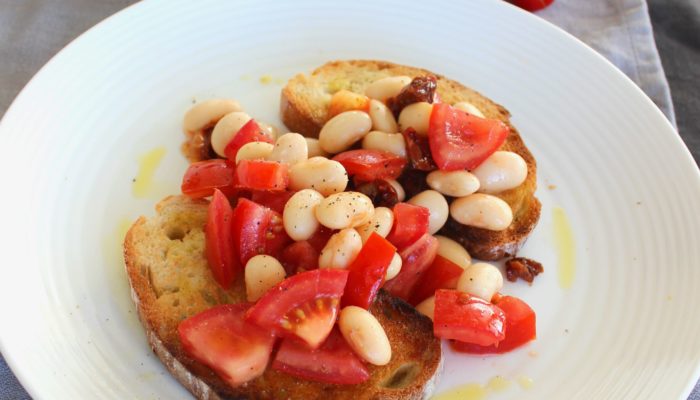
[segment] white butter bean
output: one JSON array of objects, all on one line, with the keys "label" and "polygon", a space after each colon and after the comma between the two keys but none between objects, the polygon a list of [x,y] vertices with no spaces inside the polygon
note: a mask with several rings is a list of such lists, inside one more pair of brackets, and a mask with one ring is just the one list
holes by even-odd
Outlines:
[{"label": "white butter bean", "polygon": [[225,157],[224,150],[226,146],[238,132],[251,118],[249,115],[243,112],[233,112],[228,114],[227,114],[216,123],[211,135],[211,143],[212,147],[217,154],[222,157]]},{"label": "white butter bean", "polygon": [[398,253],[395,253],[387,270],[385,280],[389,280],[394,278],[400,273],[402,266],[402,259]]},{"label": "white butter bean", "polygon": [[416,306],[416,310],[422,314],[428,317],[432,320],[434,319],[435,296],[431,296],[420,303]]},{"label": "white butter bean", "polygon": [[375,232],[381,236],[386,237],[392,229],[394,218],[392,210],[386,207],[378,207],[374,209],[374,214],[368,222],[356,228],[362,239],[363,244],[367,242],[372,232]]},{"label": "white butter bean", "polygon": [[527,176],[527,165],[524,159],[517,153],[505,151],[496,151],[472,172],[478,179],[480,183],[480,187],[479,191],[485,193],[496,193],[517,187],[524,182]]},{"label": "white butter bean", "polygon": [[346,111],[335,116],[328,121],[321,129],[319,136],[319,143],[322,149],[327,152],[333,154],[339,153],[349,148],[356,142],[362,139],[371,129],[372,123],[368,114],[361,111]]},{"label": "white butter bean", "polygon": [[263,133],[264,134],[274,141],[279,137],[280,129],[274,125],[257,121],[258,124]]},{"label": "white butter bean", "polygon": [[492,265],[487,263],[477,263],[470,266],[464,270],[460,277],[457,285],[457,289],[487,301],[491,301],[493,295],[503,288],[503,278],[499,269]]},{"label": "white butter bean", "polygon": [[471,195],[454,200],[450,206],[450,215],[458,222],[465,225],[496,231],[506,230],[513,220],[512,211],[508,203],[498,197],[486,194],[476,193]]},{"label": "white butter bean", "polygon": [[382,78],[375,81],[368,85],[365,90],[365,94],[369,97],[385,103],[387,99],[398,95],[405,86],[411,83],[412,78],[405,76],[394,76],[392,77]]},{"label": "white butter bean", "polygon": [[481,118],[485,118],[484,114],[475,106],[472,104],[468,102],[459,102],[455,104],[454,103],[453,107],[460,110]]},{"label": "white butter bean", "polygon": [[275,144],[272,153],[266,158],[270,161],[274,161],[287,163],[291,165],[307,160],[308,156],[308,150],[306,141],[304,137],[297,133],[286,133],[278,138]]},{"label": "white butter bean", "polygon": [[455,197],[463,197],[476,192],[479,188],[479,181],[477,177],[469,172],[464,170],[448,171],[435,170],[429,173],[426,178],[427,184],[433,189],[445,195]]},{"label": "white butter bean", "polygon": [[393,114],[384,103],[375,99],[371,99],[369,107],[369,114],[372,121],[372,129],[379,131],[390,133],[398,132],[398,127],[397,122]]},{"label": "white butter bean", "polygon": [[331,268],[344,269],[348,268],[358,255],[362,247],[362,241],[355,229],[349,228],[340,231],[332,235],[329,239],[326,245],[322,250],[319,256],[319,268]]},{"label": "white butter bean", "polygon": [[304,161],[300,162],[292,166],[289,173],[289,187],[293,190],[299,190],[307,188],[313,189],[325,196],[335,193],[339,193],[344,191],[348,183],[348,176],[343,166],[339,162],[322,157],[314,157]]},{"label": "white butter bean", "polygon": [[364,360],[371,364],[380,366],[388,364],[391,360],[392,352],[389,340],[383,328],[376,318],[368,311],[362,308],[355,306],[348,306],[341,310],[338,320],[339,327],[343,336],[354,352]]},{"label": "white butter bean", "polygon": [[289,237],[296,241],[307,240],[315,233],[319,226],[319,223],[315,215],[315,210],[319,203],[323,200],[323,196],[318,192],[312,189],[304,189],[291,196],[285,205],[283,212],[283,225]]},{"label": "white butter bean", "polygon": [[236,154],[236,163],[242,160],[247,160],[264,159],[270,155],[275,147],[271,143],[263,142],[251,142],[244,145],[240,148]]},{"label": "white butter bean", "polygon": [[232,112],[242,111],[240,104],[234,100],[224,99],[209,99],[196,104],[189,109],[185,114],[183,121],[183,127],[185,131],[190,133],[200,131],[212,126],[222,118],[223,116]]},{"label": "white butter bean", "polygon": [[437,254],[442,257],[447,259],[464,269],[471,265],[471,256],[463,246],[457,242],[444,236],[439,235],[435,235],[435,237],[438,241],[438,249]]},{"label": "white butter bean", "polygon": [[427,190],[419,193],[409,200],[408,203],[415,205],[422,206],[428,209],[430,213],[429,220],[429,233],[433,234],[440,230],[445,224],[449,215],[449,206],[444,196],[435,190]]},{"label": "white butter bean", "polygon": [[399,116],[399,128],[402,133],[405,130],[410,127],[414,129],[418,135],[426,136],[428,133],[429,123],[433,105],[426,102],[417,102],[419,103],[414,103],[407,106],[402,110]]},{"label": "white butter bean", "polygon": [[283,267],[279,261],[273,257],[268,255],[257,255],[249,259],[246,264],[244,272],[244,278],[246,286],[246,291],[247,299],[250,303],[256,301],[270,289],[284,280],[286,275]]},{"label": "white butter bean", "polygon": [[371,131],[363,138],[362,145],[363,149],[380,150],[392,153],[398,156],[406,158],[407,156],[405,140],[401,133],[387,133],[379,131]]},{"label": "white butter bean", "polygon": [[387,182],[391,184],[392,188],[393,187],[397,194],[398,200],[399,202],[403,202],[405,200],[406,196],[405,192],[402,186],[397,180],[393,179],[386,179]]},{"label": "white butter bean", "polygon": [[317,207],[315,212],[317,220],[323,225],[332,229],[340,229],[357,227],[366,223],[374,216],[374,207],[369,197],[360,192],[341,192],[329,196],[322,201]]},{"label": "white butter bean", "polygon": [[323,157],[328,157],[329,153],[325,152],[320,146],[318,139],[312,138],[305,138],[307,143],[308,155],[309,158],[320,156]]}]

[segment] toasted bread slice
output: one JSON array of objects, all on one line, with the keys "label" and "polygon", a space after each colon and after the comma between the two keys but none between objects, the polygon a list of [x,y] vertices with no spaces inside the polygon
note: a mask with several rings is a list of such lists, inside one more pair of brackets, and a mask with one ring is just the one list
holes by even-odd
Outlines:
[{"label": "toasted bread slice", "polygon": [[393,356],[389,365],[381,367],[367,365],[372,377],[361,385],[333,385],[304,380],[268,368],[264,375],[239,387],[230,387],[209,368],[190,358],[183,350],[177,334],[177,325],[184,319],[218,304],[245,301],[245,289],[241,279],[228,291],[222,290],[213,278],[204,255],[205,241],[203,227],[206,220],[208,202],[204,200],[192,200],[183,196],[171,196],[161,201],[156,207],[157,215],[152,218],[139,218],[128,232],[124,245],[126,268],[140,319],[145,328],[149,344],[172,374],[199,399],[424,399],[433,391],[442,360],[440,341],[433,336],[431,321],[400,300],[381,292],[371,310],[384,328],[391,342]]},{"label": "toasted bread slice", "polygon": [[518,153],[526,161],[528,168],[528,177],[519,187],[497,194],[510,205],[514,215],[514,220],[510,227],[503,231],[494,231],[462,225],[451,218],[440,233],[452,238],[463,244],[473,257],[485,260],[496,260],[516,253],[538,221],[541,207],[540,203],[534,195],[536,188],[536,161],[525,145],[516,128],[511,124],[509,111],[477,92],[445,77],[423,69],[399,65],[387,62],[367,60],[331,61],[316,69],[309,75],[300,74],[291,79],[283,90],[281,97],[281,114],[283,122],[292,131],[301,133],[307,136],[317,137],[321,128],[327,119],[327,109],[333,93],[343,89],[362,94],[369,84],[380,78],[403,75],[411,77],[433,75],[438,79],[437,91],[442,102],[452,104],[462,101],[467,101],[473,104],[488,118],[499,119],[510,127],[510,133],[501,149]]}]

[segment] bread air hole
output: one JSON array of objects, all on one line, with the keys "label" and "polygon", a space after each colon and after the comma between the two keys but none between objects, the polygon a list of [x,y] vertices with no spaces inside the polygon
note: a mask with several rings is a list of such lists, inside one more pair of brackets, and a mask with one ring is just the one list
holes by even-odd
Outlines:
[{"label": "bread air hole", "polygon": [[391,376],[382,383],[382,386],[387,388],[394,389],[398,389],[403,388],[409,385],[414,381],[417,376],[419,372],[419,366],[415,363],[408,363],[410,364],[405,364],[396,369]]},{"label": "bread air hole", "polygon": [[171,240],[181,240],[184,238],[185,234],[184,230],[182,228],[178,227],[171,227],[173,228],[169,228],[166,232],[167,237]]}]

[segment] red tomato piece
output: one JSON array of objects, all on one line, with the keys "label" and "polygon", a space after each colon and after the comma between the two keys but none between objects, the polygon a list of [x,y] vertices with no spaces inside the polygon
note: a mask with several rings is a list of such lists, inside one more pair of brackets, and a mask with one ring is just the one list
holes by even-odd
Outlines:
[{"label": "red tomato piece", "polygon": [[415,306],[428,297],[433,296],[436,290],[441,289],[452,289],[456,288],[458,280],[463,271],[461,267],[446,258],[437,255],[433,262],[423,275],[421,279],[421,285],[416,285],[410,298],[410,303]]},{"label": "red tomato piece", "polygon": [[238,255],[241,265],[245,265],[250,258],[259,254],[266,254],[278,258],[286,245],[291,241],[283,227],[281,214],[242,197],[233,211],[232,240],[234,250]]},{"label": "red tomato piece", "polygon": [[260,141],[269,143],[273,143],[273,140],[263,133],[261,129],[255,120],[251,119],[244,125],[240,129],[226,146],[224,152],[227,158],[232,161],[235,162],[238,150],[244,145],[251,142]]},{"label": "red tomato piece", "polygon": [[284,207],[291,196],[297,192],[293,191],[283,191],[279,192],[271,191],[261,191],[257,190],[253,191],[250,199],[255,202],[266,207],[271,209],[281,214],[283,213]]},{"label": "red tomato piece", "polygon": [[495,345],[506,337],[505,314],[500,308],[482,299],[457,290],[440,289],[435,292],[434,327],[434,333],[436,337],[458,340],[464,342],[485,346]]},{"label": "red tomato piece", "polygon": [[300,241],[292,244],[283,250],[280,260],[288,276],[294,275],[298,272],[303,272],[319,268],[318,265],[319,252],[307,241]]},{"label": "red tomato piece", "polygon": [[393,295],[408,301],[417,283],[418,283],[426,269],[432,264],[436,256],[438,247],[438,241],[432,236],[426,233],[411,245],[400,251],[400,255],[402,259],[402,268],[398,275],[389,281],[384,286],[385,290]]},{"label": "red tomato piece", "polygon": [[244,317],[249,305],[245,304],[228,304],[214,307],[187,319],[181,322],[178,327],[179,338],[186,353],[201,363],[213,368],[219,376],[232,386],[237,386],[263,374],[268,363],[274,342],[274,336],[269,332],[245,321]]},{"label": "red tomato piece", "polygon": [[554,0],[507,0],[511,3],[530,12],[539,10],[544,8],[550,5]]},{"label": "red tomato piece", "polygon": [[325,246],[332,235],[338,231],[322,226],[321,225],[311,238],[308,239],[309,244],[311,244],[319,254]]},{"label": "red tomato piece", "polygon": [[366,182],[373,181],[377,179],[395,179],[400,175],[407,163],[406,159],[389,152],[374,150],[361,150],[352,150],[343,152],[332,158],[342,164],[350,176],[354,176],[354,179],[359,182]]},{"label": "red tomato piece", "polygon": [[509,133],[509,127],[499,120],[479,118],[454,108],[447,104],[441,103],[433,106],[433,110],[431,114],[428,133],[431,152],[434,160],[440,170],[459,170],[463,169],[472,170],[478,166],[502,145]]},{"label": "red tomato piece", "polygon": [[317,348],[326,338],[336,322],[340,300],[347,281],[348,271],[337,269],[317,269],[289,277],[279,284],[268,291],[248,312],[247,317],[249,321],[261,327],[271,330],[280,336],[295,337],[304,341],[312,348]]},{"label": "red tomato piece", "polygon": [[215,189],[221,189],[227,196],[235,194],[235,165],[226,160],[218,159],[197,162],[190,164],[184,175],[181,187],[182,193],[192,198],[201,198],[211,196]]},{"label": "red tomato piece", "polygon": [[236,173],[238,187],[242,188],[255,190],[282,191],[286,190],[289,181],[288,164],[271,161],[255,160],[242,160],[237,164]]},{"label": "red tomato piece", "polygon": [[221,191],[215,189],[213,197],[208,207],[207,222],[205,228],[205,236],[206,240],[205,251],[209,266],[216,281],[225,289],[230,288],[240,268],[240,266],[232,244],[232,233],[231,229],[233,217],[233,212],[229,201]]},{"label": "red tomato piece", "polygon": [[399,249],[402,249],[412,244],[422,236],[428,232],[430,212],[427,208],[407,203],[398,203],[393,207],[394,223],[387,239]]},{"label": "red tomato piece", "polygon": [[350,305],[354,305],[366,309],[371,305],[385,280],[386,273],[396,251],[396,249],[392,244],[375,232],[373,232],[357,256],[348,269],[349,273],[346,288],[342,300],[343,307]]},{"label": "red tomato piece", "polygon": [[333,94],[329,106],[327,117],[329,119],[338,114],[348,111],[356,110],[368,112],[369,110],[370,100],[367,96],[359,94],[346,90],[341,90]]},{"label": "red tomato piece", "polygon": [[334,384],[358,384],[369,380],[369,373],[363,363],[354,353],[337,329],[333,329],[323,344],[317,349],[313,350],[308,348],[305,344],[293,339],[284,339],[278,351],[272,364],[273,369],[305,379]]},{"label": "red tomato piece", "polygon": [[476,354],[499,353],[504,353],[521,346],[536,338],[536,314],[529,305],[517,297],[509,296],[501,296],[496,303],[497,307],[502,310],[505,315],[505,338],[495,345],[487,346],[483,346],[457,341],[451,341],[452,348],[457,351]]}]

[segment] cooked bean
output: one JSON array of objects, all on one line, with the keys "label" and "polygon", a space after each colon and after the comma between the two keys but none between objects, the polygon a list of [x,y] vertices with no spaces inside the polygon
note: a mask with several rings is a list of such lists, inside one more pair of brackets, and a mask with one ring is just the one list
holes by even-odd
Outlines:
[{"label": "cooked bean", "polygon": [[362,242],[360,237],[356,230],[351,228],[346,228],[332,235],[329,239],[326,245],[322,250],[319,256],[319,268],[334,268],[343,269],[348,268],[358,255],[362,247]]},{"label": "cooked bean", "polygon": [[335,116],[328,121],[321,129],[319,136],[319,143],[322,149],[327,152],[333,154],[339,153],[349,148],[356,142],[362,139],[371,129],[372,123],[368,114],[362,111],[346,111]]},{"label": "cooked bean", "polygon": [[342,192],[330,195],[326,198],[317,206],[315,214],[319,222],[328,228],[335,229],[353,228],[364,224],[372,218],[374,214],[374,207],[370,199],[364,194],[357,192]]},{"label": "cooked bean", "polygon": [[267,159],[271,161],[283,162],[292,165],[308,159],[308,150],[306,141],[304,137],[297,133],[286,133],[278,138],[275,144],[272,152]]},{"label": "cooked bean", "polygon": [[457,242],[444,236],[439,235],[435,235],[435,237],[438,241],[438,249],[437,254],[456,264],[464,269],[471,265],[471,256],[463,246]]},{"label": "cooked bean", "polygon": [[271,288],[283,281],[286,275],[283,267],[278,260],[271,256],[267,255],[257,255],[249,259],[246,264],[244,272],[244,278],[246,285],[246,293],[248,302],[255,302]]},{"label": "cooked bean", "polygon": [[472,172],[478,179],[480,183],[480,187],[479,191],[485,193],[496,193],[517,187],[524,182],[527,176],[527,165],[524,159],[517,153],[506,151],[496,151]]},{"label": "cooked bean", "polygon": [[390,133],[398,132],[398,127],[397,122],[394,116],[387,106],[379,100],[371,99],[369,109],[369,114],[372,121],[372,128],[378,131]]},{"label": "cooked bean", "polygon": [[398,202],[401,202],[405,200],[406,195],[404,190],[402,186],[397,180],[393,179],[386,179],[385,181],[389,183],[393,188],[395,191],[397,196]]},{"label": "cooked bean", "polygon": [[370,364],[382,366],[389,363],[391,359],[392,353],[390,342],[383,328],[376,318],[368,311],[362,308],[355,306],[348,306],[341,310],[338,320],[338,325],[343,336],[355,353]]},{"label": "cooked bean", "polygon": [[459,290],[481,298],[487,301],[491,301],[492,297],[503,287],[503,277],[499,269],[492,265],[487,263],[477,263],[470,266],[464,270],[458,281],[457,288]]},{"label": "cooked bean", "polygon": [[313,189],[325,196],[344,191],[348,183],[348,176],[343,166],[339,162],[322,157],[314,157],[304,161],[300,162],[292,166],[289,173],[289,187],[293,190],[299,190],[309,188]]},{"label": "cooked bean", "polygon": [[427,136],[428,132],[430,117],[433,105],[431,103],[423,102],[418,102],[406,106],[401,112],[398,119],[399,125],[399,129],[403,132],[409,127],[414,129],[419,136]]},{"label": "cooked bean", "polygon": [[472,104],[468,102],[459,102],[455,104],[454,103],[453,107],[460,110],[481,118],[485,118],[484,114],[475,106]]},{"label": "cooked bean", "polygon": [[233,112],[228,114],[227,114],[216,123],[211,135],[211,143],[212,147],[217,154],[222,157],[226,157],[224,151],[226,146],[233,138],[243,125],[244,126],[251,118],[249,115],[243,112]]},{"label": "cooked bean", "polygon": [[440,230],[445,224],[449,215],[449,206],[444,196],[435,190],[427,190],[420,193],[408,200],[408,203],[425,207],[430,211],[429,224],[429,233],[433,234]]},{"label": "cooked bean", "polygon": [[402,259],[398,253],[395,253],[387,270],[385,280],[389,280],[395,277],[400,273],[402,266]]},{"label": "cooked bean", "polygon": [[325,152],[320,146],[318,139],[312,138],[305,138],[307,143],[308,155],[309,159],[310,158],[319,156],[328,158],[329,153]]},{"label": "cooked bean", "polygon": [[251,142],[244,145],[240,148],[236,154],[236,163],[242,160],[247,160],[264,159],[270,155],[275,147],[271,143],[263,142]]},{"label": "cooked bean", "polygon": [[287,202],[283,211],[283,225],[289,237],[296,241],[308,240],[315,233],[319,226],[319,223],[315,215],[315,210],[319,203],[323,200],[323,196],[318,192],[312,189],[304,189],[295,193]]},{"label": "cooked bean", "polygon": [[387,133],[379,131],[371,131],[363,138],[362,145],[363,149],[368,149],[379,150],[389,152],[401,157],[407,158],[405,139],[401,133]]},{"label": "cooked bean", "polygon": [[432,320],[434,319],[435,296],[431,296],[420,303],[416,306],[416,310],[422,314],[428,317]]},{"label": "cooked bean", "polygon": [[433,189],[445,195],[455,197],[463,197],[476,192],[479,188],[479,181],[477,177],[469,172],[464,170],[448,171],[436,170],[429,173],[426,178],[427,184]]},{"label": "cooked bean", "polygon": [[495,231],[499,231],[507,229],[513,219],[512,211],[509,205],[503,200],[495,196],[480,193],[476,193],[471,195],[454,200],[450,206],[450,214],[454,220],[462,224]]},{"label": "cooked bean", "polygon": [[356,228],[361,237],[363,244],[366,243],[372,233],[375,232],[385,238],[389,233],[393,225],[394,217],[392,210],[386,207],[376,207],[373,215],[368,222]]},{"label": "cooked bean", "polygon": [[264,134],[274,141],[280,136],[280,131],[278,127],[274,125],[257,121],[259,122],[257,122],[263,134]]},{"label": "cooked bean", "polygon": [[382,78],[375,81],[368,85],[365,90],[365,94],[370,98],[378,100],[385,103],[387,99],[398,95],[406,85],[410,84],[412,80],[409,76],[394,76],[392,77]]},{"label": "cooked bean", "polygon": [[222,118],[223,116],[232,112],[242,111],[240,104],[234,100],[226,99],[209,99],[196,104],[189,109],[185,114],[183,121],[183,127],[186,132],[194,132],[201,131],[212,126]]}]

